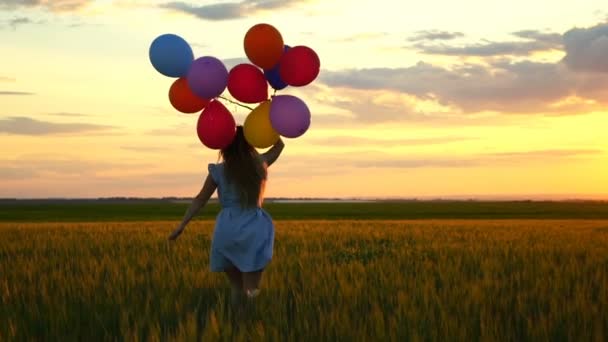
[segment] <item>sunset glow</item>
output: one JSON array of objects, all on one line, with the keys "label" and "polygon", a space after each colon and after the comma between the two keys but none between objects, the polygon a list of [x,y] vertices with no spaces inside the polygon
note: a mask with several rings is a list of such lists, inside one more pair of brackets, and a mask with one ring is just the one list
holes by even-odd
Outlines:
[{"label": "sunset glow", "polygon": [[[285,139],[286,146],[280,160],[271,168],[266,193],[268,197],[486,197],[608,198],[608,15],[603,2],[590,0],[557,4],[551,1],[424,1],[414,5],[401,1],[281,1],[259,0],[242,2],[103,0],[21,1],[0,1],[0,198],[136,196],[140,197],[195,196],[207,174],[207,164],[217,161],[217,152],[203,147],[196,134],[197,114],[182,114],[172,108],[166,95],[173,80],[154,71],[147,52],[154,38],[164,33],[177,33],[191,44],[196,57],[209,55],[222,59],[229,68],[245,59],[243,36],[256,23],[267,22],[279,29],[286,44],[310,46],[321,56],[321,72],[317,80],[307,87],[286,89],[278,93],[298,95],[312,111],[312,126],[302,138]],[[227,103],[239,124],[243,123],[248,110]]]}]

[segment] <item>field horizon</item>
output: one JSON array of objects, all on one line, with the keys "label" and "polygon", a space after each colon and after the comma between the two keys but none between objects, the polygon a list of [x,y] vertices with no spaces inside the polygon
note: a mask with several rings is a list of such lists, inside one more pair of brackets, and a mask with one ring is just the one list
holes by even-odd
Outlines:
[{"label": "field horizon", "polygon": [[[608,194],[530,194],[526,195],[516,194],[511,195],[507,194],[486,195],[468,194],[463,194],[459,195],[395,196],[345,196],[341,197],[321,196],[291,196],[287,197],[283,196],[276,196],[266,197],[264,201],[334,201],[338,202],[361,201],[469,201],[499,201],[503,202],[524,201],[545,201],[566,202],[570,201],[593,202],[603,202],[608,201]],[[188,200],[192,198],[188,196],[127,196],[118,195],[114,196],[97,196],[83,197],[61,196],[37,197],[28,197],[10,196],[0,197],[0,203],[11,201],[99,201],[122,200],[140,201],[161,200]],[[209,200],[214,201],[218,200],[215,195]]]},{"label": "field horizon", "polygon": [[[308,220],[312,219],[335,220],[393,220],[416,219],[608,219],[608,202],[604,201],[459,201],[449,200],[427,201],[313,201],[299,200],[293,201],[269,200],[264,203],[264,208],[275,220]],[[108,221],[152,221],[181,220],[191,200],[167,199],[126,199],[114,198],[94,200],[8,200],[0,201],[0,222],[85,222]],[[215,200],[209,203],[195,216],[195,220],[213,220],[221,209],[219,203]]]}]

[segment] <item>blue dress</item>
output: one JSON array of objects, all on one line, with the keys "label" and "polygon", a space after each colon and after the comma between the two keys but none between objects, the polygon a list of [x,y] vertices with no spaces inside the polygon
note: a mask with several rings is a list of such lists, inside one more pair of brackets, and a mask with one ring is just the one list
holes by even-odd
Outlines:
[{"label": "blue dress", "polygon": [[242,272],[252,272],[261,270],[266,267],[271,260],[273,254],[274,232],[274,226],[271,216],[263,209],[258,207],[243,209],[240,205],[238,192],[227,180],[224,173],[224,163],[209,164],[208,169],[211,176],[217,185],[218,197],[222,208],[217,216],[212,240],[210,256],[210,267],[212,272],[220,272],[234,265]]}]

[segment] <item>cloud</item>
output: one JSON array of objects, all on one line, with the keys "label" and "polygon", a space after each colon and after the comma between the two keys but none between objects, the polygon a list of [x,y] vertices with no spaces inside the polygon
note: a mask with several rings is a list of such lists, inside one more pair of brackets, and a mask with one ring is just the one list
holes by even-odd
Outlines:
[{"label": "cloud", "polygon": [[222,61],[228,70],[230,70],[235,66],[239,64],[247,63],[251,63],[247,58],[241,57],[237,57],[235,58],[231,58],[223,59]]},{"label": "cloud", "polygon": [[0,170],[0,180],[18,180],[34,178],[40,175],[36,171],[32,169],[24,169],[24,168],[11,165],[5,165],[3,160],[3,166]]},{"label": "cloud", "polygon": [[[52,196],[90,196],[93,190],[96,196],[115,196],[132,193],[163,193],[167,191],[171,193],[196,193],[201,185],[206,175],[206,162],[188,171],[161,171],[157,166],[167,161],[155,159],[152,163],[147,162],[135,163],[130,159],[106,161],[65,156],[28,155],[12,160],[5,160],[0,171],[0,193],[12,196],[28,193],[41,197]],[[374,169],[396,172],[414,169],[463,169],[477,167],[523,166],[542,163],[559,163],[565,161],[576,161],[580,157],[597,156],[603,151],[579,149],[565,149],[518,151],[510,151],[481,154],[470,154],[457,156],[421,155],[405,156],[401,154],[393,154],[371,149],[361,149],[352,152],[316,154],[312,151],[298,154],[289,154],[282,156],[280,162],[271,168],[270,175],[272,184],[288,184],[302,177],[308,178],[342,176],[351,173],[361,173],[374,172]]]},{"label": "cloud", "polygon": [[[407,169],[430,168],[465,168],[477,166],[481,163],[474,158],[469,157],[455,158],[448,158],[436,156],[421,156],[409,158],[405,158],[401,156],[390,155],[380,152],[359,153],[331,154],[325,153],[321,155],[313,156],[297,156],[298,160],[287,160],[283,156],[280,164],[273,168],[270,172],[270,177],[274,178],[293,179],[297,179],[301,177],[331,176],[342,175],[362,170],[375,169],[398,169],[403,170]],[[316,165],[312,169],[310,165]]]},{"label": "cloud", "polygon": [[359,146],[363,145],[368,146],[381,146],[385,147],[398,146],[413,146],[445,144],[456,142],[471,140],[476,138],[464,137],[440,137],[418,138],[386,139],[379,139],[351,136],[331,136],[333,137],[317,138],[312,138],[307,140],[307,142],[315,145],[330,146]]},{"label": "cloud", "polygon": [[414,45],[424,53],[429,54],[455,56],[479,56],[483,57],[512,55],[517,56],[527,56],[534,52],[550,50],[554,48],[554,45],[536,41],[530,42],[490,42],[482,44],[469,45],[460,47],[448,46],[443,45],[437,46],[432,46],[421,44]]},{"label": "cloud", "polygon": [[192,15],[201,19],[214,20],[219,20],[234,19],[242,17],[244,14],[245,3],[224,3],[201,6],[195,6],[182,2],[171,2],[161,5],[161,7],[172,10]]},{"label": "cloud", "polygon": [[588,28],[575,28],[568,31],[564,34],[564,39],[566,55],[563,60],[565,64],[573,70],[577,71],[594,72],[608,72],[608,23],[604,23]]},{"label": "cloud", "polygon": [[158,136],[156,135],[165,136],[185,136],[193,134],[196,135],[196,121],[191,124],[187,124],[183,123],[175,125],[172,127],[155,129],[151,130],[145,132],[146,135],[151,135]]},{"label": "cloud", "polygon": [[459,38],[464,37],[464,34],[460,32],[453,32],[433,30],[424,30],[415,32],[412,36],[407,39],[412,42],[428,41],[447,40],[451,40]]},{"label": "cloud", "polygon": [[74,21],[76,22],[69,23],[65,23],[65,25],[69,28],[79,28],[87,26],[88,27],[101,27],[104,25],[99,23],[94,23],[79,21]]},{"label": "cloud", "polygon": [[563,47],[562,35],[555,33],[548,33],[532,30],[525,30],[513,33],[513,35],[523,40],[515,41],[495,42],[487,41],[483,43],[460,46],[444,45],[446,44],[436,45],[430,45],[424,42],[414,44],[414,47],[427,54],[454,56],[478,56],[482,57],[499,56],[527,56],[535,52],[554,50],[561,50]]},{"label": "cloud", "polygon": [[[426,155],[406,157],[402,154],[392,154],[377,150],[369,150],[361,149],[354,152],[312,154],[304,153],[282,156],[280,162],[270,170],[270,176],[274,179],[280,178],[285,179],[297,179],[301,177],[318,177],[342,175],[372,168],[379,169],[397,169],[434,168],[462,168],[478,166],[481,162],[472,156],[450,157]],[[311,165],[316,166],[311,169]]]},{"label": "cloud", "polygon": [[363,40],[374,40],[383,38],[389,36],[389,32],[362,32],[364,33],[360,33],[333,40],[333,41],[338,42],[359,42]]},{"label": "cloud", "polygon": [[[455,103],[449,104],[437,94],[431,94],[421,97],[402,91],[384,88],[374,89],[356,89],[348,85],[336,86],[328,86],[320,81],[309,90],[303,91],[303,97],[316,110],[312,113],[311,124],[312,129],[339,129],[346,126],[359,129],[382,129],[387,128],[392,124],[399,124],[401,128],[411,125],[418,127],[463,127],[530,126],[530,121],[528,115],[506,115],[498,111],[476,111],[466,112]],[[552,112],[545,115],[567,115],[580,112],[581,104],[587,105],[584,99],[569,98],[559,103],[552,104]],[[534,126],[538,128],[542,121],[535,120]],[[596,103],[588,106],[600,107]],[[519,106],[519,103],[512,103],[513,106]],[[435,88],[439,85],[430,84]]]},{"label": "cloud", "polygon": [[407,120],[417,111],[410,102],[398,95],[396,99],[387,99],[382,92],[372,90],[364,92],[358,91],[342,91],[339,98],[331,98],[326,100],[325,104],[350,112],[351,116],[336,116],[338,115],[316,117],[312,119],[313,122],[336,123],[344,123],[351,120],[362,124],[384,122],[395,122]]},{"label": "cloud", "polygon": [[523,30],[512,33],[514,36],[526,39],[555,44],[557,46],[561,46],[564,42],[563,35],[556,33],[548,32],[544,32],[536,30]]},{"label": "cloud", "polygon": [[88,114],[80,113],[62,112],[55,112],[51,113],[47,113],[47,115],[57,116],[66,117],[89,117],[92,115]]},{"label": "cloud", "polygon": [[326,175],[341,174],[358,169],[407,169],[430,168],[456,168],[489,167],[500,165],[515,165],[556,162],[581,157],[597,156],[603,154],[602,150],[582,149],[554,149],[552,150],[511,151],[492,153],[475,153],[456,156],[420,155],[408,157],[374,150],[339,153],[325,153],[321,155],[303,154],[291,157],[287,156],[282,158],[280,165],[272,174],[282,177],[292,177],[296,178],[302,175],[307,175],[310,170],[310,165],[316,165],[315,169],[326,170],[315,175],[322,176]]},{"label": "cloud", "polygon": [[[383,68],[355,69],[339,71],[326,71],[321,74],[320,79],[331,87],[343,87],[355,89],[374,90],[389,90],[406,93],[421,99],[427,99],[435,97],[444,105],[455,105],[467,112],[471,112],[487,110],[503,110],[517,103],[536,101],[540,98],[553,97],[558,98],[567,93],[567,86],[557,87],[562,81],[556,78],[553,64],[543,64],[527,62],[521,65],[503,65],[495,72],[481,65],[467,64],[448,69],[422,62],[411,67],[401,68]],[[534,69],[534,74],[526,73],[524,69]],[[530,92],[531,87],[535,88],[537,92]],[[544,94],[548,92],[559,94]]]},{"label": "cloud", "polygon": [[[416,102],[433,100],[438,104],[452,109],[452,113],[463,113],[467,115],[486,112],[551,115],[575,115],[604,110],[608,102],[608,57],[608,22],[591,27],[571,29],[564,34],[534,30],[522,30],[511,33],[517,40],[502,42],[490,42],[461,46],[429,43],[422,41],[413,44],[427,53],[458,56],[480,56],[482,61],[464,62],[448,66],[431,64],[422,61],[410,67],[392,68],[381,67],[360,69],[324,70],[319,77],[321,82],[333,89],[357,90],[364,92],[376,91],[373,96],[358,98],[354,96],[340,102],[334,101],[333,105],[353,113],[358,120],[369,118],[373,122],[420,119],[425,121],[434,120],[435,114],[430,111],[421,111],[416,108]],[[560,61],[552,62],[538,61],[527,59],[535,52],[557,50],[565,52],[565,57]],[[383,91],[387,94],[392,93],[415,97],[417,101],[403,100],[400,107],[398,103],[388,105],[383,101],[375,99]],[[450,38],[449,32],[435,32],[440,36]]]},{"label": "cloud", "polygon": [[172,10],[195,16],[198,18],[208,20],[226,20],[242,18],[256,13],[260,11],[275,9],[286,8],[303,1],[301,0],[244,0],[239,2],[222,3],[199,6],[194,6],[187,3],[178,1],[170,2],[160,5],[161,8]]},{"label": "cloud", "polygon": [[436,159],[418,159],[396,160],[363,161],[358,161],[353,163],[353,166],[360,168],[391,168],[400,169],[423,168],[454,168],[473,167],[479,165],[479,161],[466,159],[446,159],[438,158]]},{"label": "cloud", "polygon": [[34,95],[36,94],[31,92],[15,91],[0,91],[0,96],[27,96]]},{"label": "cloud", "polygon": [[208,49],[209,47],[209,45],[207,44],[196,42],[192,42],[189,44],[193,47],[201,49]]},{"label": "cloud", "polygon": [[4,180],[9,179],[21,179],[36,178],[46,176],[50,176],[56,179],[72,179],[76,176],[87,176],[96,177],[111,171],[118,171],[149,170],[152,164],[142,163],[135,163],[125,160],[121,161],[109,162],[97,160],[88,160],[77,157],[57,156],[26,156],[20,158],[3,161],[3,166],[0,170],[0,179]]},{"label": "cloud", "polygon": [[[561,63],[546,63],[527,61],[514,62],[500,61],[488,65],[472,64],[463,64],[448,68],[437,66],[422,62],[410,67],[400,68],[382,68],[350,69],[338,71],[323,71],[320,76],[320,80],[330,87],[363,90],[389,91],[413,96],[420,100],[436,100],[439,105],[456,108],[467,114],[489,111],[528,114],[554,114],[567,115],[599,110],[608,103],[608,75],[598,74],[581,74],[574,72]],[[366,116],[389,115],[394,117],[406,115],[410,108],[404,106],[392,105],[393,112],[372,112]],[[577,105],[559,104],[569,98],[579,98]],[[376,100],[372,97],[356,99],[358,106],[362,101],[369,104]],[[338,104],[341,108],[350,109],[354,104],[344,100],[343,104]]]},{"label": "cloud", "polygon": [[205,166],[184,171],[162,171],[160,165],[169,161],[155,159],[151,162],[134,162],[132,157],[107,161],[96,159],[86,159],[76,156],[38,154],[36,155],[27,155],[14,159],[3,160],[0,170],[0,197],[32,197],[76,197],[117,196],[135,193],[142,194],[149,193],[191,193],[195,195],[202,185],[206,172]]},{"label": "cloud", "polygon": [[8,117],[10,118],[0,120],[0,133],[3,133],[19,135],[46,135],[72,133],[78,133],[109,130],[115,128],[111,126],[83,123],[58,123],[38,120],[26,117]]},{"label": "cloud", "polygon": [[499,152],[495,153],[483,154],[482,156],[494,157],[507,158],[518,158],[522,157],[531,158],[555,158],[570,157],[583,156],[603,154],[604,151],[597,149],[553,149],[551,150],[539,150],[527,151],[505,152]]},{"label": "cloud", "polygon": [[[430,168],[456,168],[489,167],[509,165],[527,165],[537,163],[549,163],[567,160],[577,160],[577,158],[602,155],[605,151],[589,149],[555,149],[551,150],[510,151],[491,153],[474,153],[454,156],[420,155],[406,157],[402,154],[394,154],[372,150],[362,150],[355,152],[312,154],[303,154],[281,157],[281,161],[271,174],[281,177],[295,178],[306,175],[310,176],[310,172],[318,176],[341,174],[358,169],[407,169]],[[317,166],[311,170],[310,165]],[[317,174],[315,170],[322,170]]]},{"label": "cloud", "polygon": [[19,8],[24,7],[41,7],[49,10],[55,12],[66,12],[75,11],[84,8],[95,0],[0,0],[0,8],[8,9],[10,10]]},{"label": "cloud", "polygon": [[146,173],[115,175],[95,175],[62,177],[58,175],[50,175],[43,173],[41,177],[19,178],[5,181],[0,174],[0,197],[37,198],[85,198],[108,197],[161,197],[182,194],[186,196],[195,196],[199,191],[204,181],[205,172],[166,172]]},{"label": "cloud", "polygon": [[[469,114],[461,113],[441,113],[437,112],[427,113],[412,112],[411,109],[405,107],[399,111],[393,108],[388,108],[384,105],[380,103],[370,103],[368,107],[364,108],[353,109],[353,113],[349,116],[334,114],[313,114],[311,127],[315,129],[322,128],[340,129],[346,126],[357,129],[374,127],[375,124],[384,127],[391,124],[398,124],[402,125],[412,124],[418,127],[426,126],[431,127],[450,127],[452,126],[461,128],[465,127],[504,126],[525,125],[526,120],[516,116],[509,116],[498,113]],[[374,113],[386,113],[387,111],[391,116],[380,115],[379,116]],[[310,142],[316,144],[316,140]]]},{"label": "cloud", "polygon": [[164,147],[158,146],[121,146],[120,148],[124,150],[141,153],[139,152],[148,153],[153,153],[165,151],[169,150],[171,149],[165,146]]},{"label": "cloud", "polygon": [[11,19],[8,21],[8,25],[14,30],[16,30],[18,26],[27,24],[31,24],[35,22],[26,17],[16,17],[12,19]]}]

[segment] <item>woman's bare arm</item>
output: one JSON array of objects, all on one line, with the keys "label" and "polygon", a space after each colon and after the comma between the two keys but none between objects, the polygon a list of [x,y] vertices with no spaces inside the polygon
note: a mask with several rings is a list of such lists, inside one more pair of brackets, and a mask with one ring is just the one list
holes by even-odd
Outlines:
[{"label": "woman's bare arm", "polygon": [[282,140],[279,136],[279,140],[266,152],[262,154],[263,159],[266,161],[268,166],[269,166],[277,160],[285,146],[283,141]]},{"label": "woman's bare arm", "polygon": [[200,209],[205,206],[212,195],[216,191],[217,185],[209,173],[206,179],[203,186],[200,191],[198,195],[193,199],[184,216],[182,221],[179,226],[175,229],[169,237],[169,240],[175,240],[183,231],[187,225]]}]

